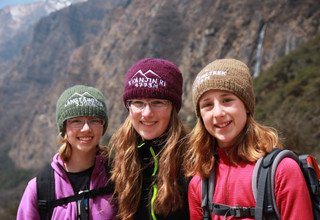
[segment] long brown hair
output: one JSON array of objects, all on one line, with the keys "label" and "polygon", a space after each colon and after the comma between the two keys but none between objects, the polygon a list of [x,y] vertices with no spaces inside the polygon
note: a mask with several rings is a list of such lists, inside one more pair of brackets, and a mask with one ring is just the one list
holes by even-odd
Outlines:
[{"label": "long brown hair", "polygon": [[[112,136],[109,143],[109,147],[114,155],[111,180],[115,183],[115,193],[118,203],[118,217],[121,219],[132,219],[138,208],[140,201],[142,186],[142,181],[141,164],[138,157],[137,146],[138,134],[135,130],[128,116],[120,128]],[[167,131],[167,137],[166,142],[159,156],[159,172],[156,178],[158,192],[155,201],[155,213],[160,214],[167,215],[169,212],[174,211],[181,207],[183,203],[179,187],[178,179],[182,165],[183,160],[182,157],[186,147],[186,129],[181,122],[175,109],[173,108]]]},{"label": "long brown hair", "polygon": [[[235,163],[242,161],[250,162],[254,162],[276,147],[282,148],[282,144],[280,140],[277,132],[274,128],[262,125],[255,121],[251,114],[248,114],[247,122],[234,147],[230,148],[227,152],[232,162]],[[184,163],[184,171],[187,176],[192,176],[197,174],[203,177],[209,177],[212,168],[214,164],[214,149],[216,146],[216,140],[206,129],[201,118],[198,118],[195,127],[191,132],[188,144],[189,147],[186,153]]]}]

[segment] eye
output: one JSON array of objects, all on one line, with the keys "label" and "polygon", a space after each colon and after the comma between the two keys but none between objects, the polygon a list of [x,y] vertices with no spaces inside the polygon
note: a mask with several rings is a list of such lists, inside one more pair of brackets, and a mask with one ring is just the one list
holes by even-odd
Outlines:
[{"label": "eye", "polygon": [[102,119],[96,118],[91,120],[91,124],[96,125],[102,125],[104,122]]},{"label": "eye", "polygon": [[225,98],[221,101],[224,103],[227,103],[233,101],[233,99],[231,98]]},{"label": "eye", "polygon": [[154,107],[162,107],[166,105],[167,103],[167,101],[163,100],[154,100],[150,102],[150,105]]},{"label": "eye", "polygon": [[132,105],[137,108],[143,108],[145,104],[143,101],[135,100],[133,101],[131,101],[130,105]]},{"label": "eye", "polygon": [[205,102],[200,102],[199,107],[201,109],[208,109],[214,107],[214,104],[212,102],[208,101],[203,101]]},{"label": "eye", "polygon": [[83,123],[82,122],[82,120],[78,119],[70,119],[67,121],[71,124]]}]

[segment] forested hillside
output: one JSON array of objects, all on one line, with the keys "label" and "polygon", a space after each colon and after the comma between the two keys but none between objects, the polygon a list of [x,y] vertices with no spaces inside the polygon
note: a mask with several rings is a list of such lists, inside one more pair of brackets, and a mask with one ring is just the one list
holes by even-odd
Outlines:
[{"label": "forested hillside", "polygon": [[295,150],[299,152],[307,152],[315,154],[320,161],[320,68],[320,35],[281,59],[270,68],[264,72],[254,81],[257,99],[256,118],[266,123],[279,129],[282,136],[287,147]]}]

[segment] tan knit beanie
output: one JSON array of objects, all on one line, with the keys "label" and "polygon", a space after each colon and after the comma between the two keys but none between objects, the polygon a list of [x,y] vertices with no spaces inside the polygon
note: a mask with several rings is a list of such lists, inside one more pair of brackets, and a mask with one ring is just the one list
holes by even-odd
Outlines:
[{"label": "tan knit beanie", "polygon": [[243,101],[249,112],[253,115],[255,106],[255,100],[254,96],[252,80],[251,76],[250,71],[247,65],[242,62],[238,60],[232,59],[219,59],[210,63],[199,72],[193,84],[193,92],[192,90],[193,97],[194,109],[198,118],[200,115],[198,107],[198,103],[201,96],[207,91],[213,89],[228,91],[233,93],[237,96]]}]

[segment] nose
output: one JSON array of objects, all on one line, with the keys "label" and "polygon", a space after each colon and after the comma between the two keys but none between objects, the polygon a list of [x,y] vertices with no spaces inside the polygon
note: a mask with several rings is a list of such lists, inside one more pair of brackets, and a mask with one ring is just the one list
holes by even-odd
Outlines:
[{"label": "nose", "polygon": [[222,106],[219,104],[215,104],[214,108],[213,109],[213,116],[216,117],[221,117],[225,115],[225,110],[224,112],[223,106]]},{"label": "nose", "polygon": [[152,114],[152,110],[150,105],[147,103],[143,109],[142,112],[142,116],[148,116]]},{"label": "nose", "polygon": [[90,129],[89,122],[87,121],[86,120],[81,129],[81,131],[91,130]]}]

